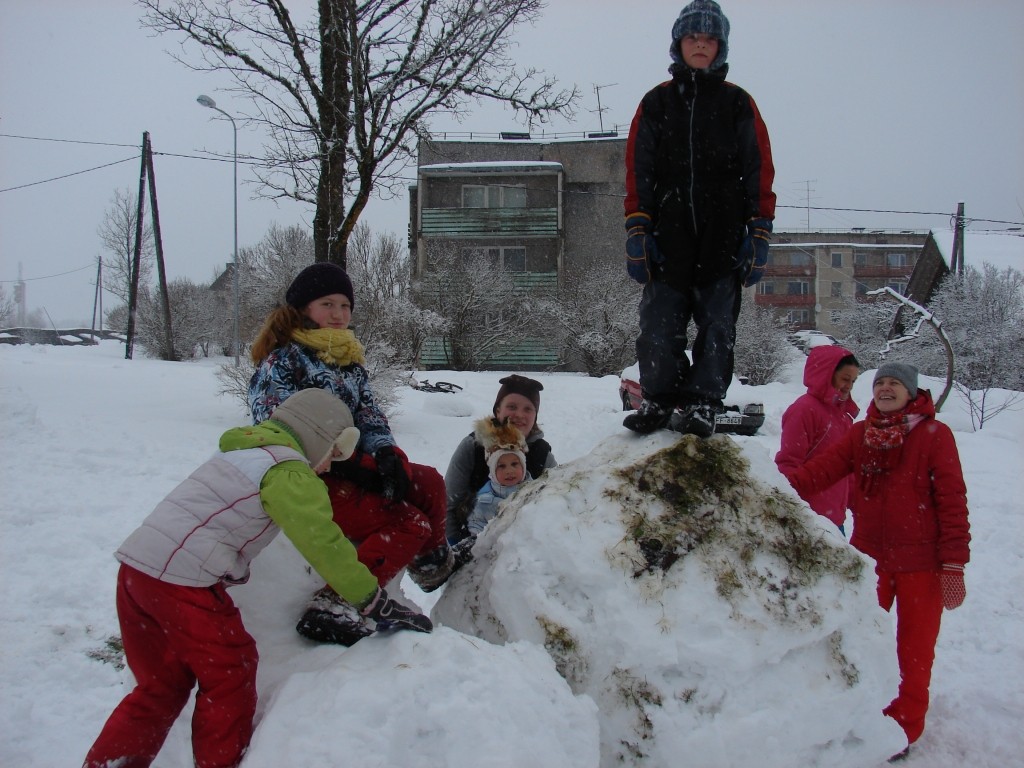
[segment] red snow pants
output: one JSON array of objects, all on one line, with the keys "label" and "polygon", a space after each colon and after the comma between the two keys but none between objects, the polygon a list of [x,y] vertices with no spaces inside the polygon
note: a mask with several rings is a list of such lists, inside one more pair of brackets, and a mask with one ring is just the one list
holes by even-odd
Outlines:
[{"label": "red snow pants", "polygon": [[352,482],[327,475],[321,476],[328,488],[336,523],[348,538],[357,542],[357,557],[384,586],[419,554],[429,552],[445,545],[446,493],[443,477],[432,467],[411,462],[407,465],[410,477],[409,491],[403,501],[391,502],[379,494],[367,491]]},{"label": "red snow pants", "polygon": [[901,679],[898,696],[883,710],[883,714],[893,718],[904,729],[909,743],[917,741],[923,732],[929,703],[929,685],[943,608],[940,575],[938,571],[898,573],[880,571],[876,568],[878,579],[877,591],[880,606],[889,612],[895,599],[897,620],[897,654]]},{"label": "red snow pants", "polygon": [[84,768],[99,768],[115,764],[121,768],[150,767],[197,681],[198,689],[192,721],[192,742],[196,768],[233,768],[239,764],[251,739],[257,698],[255,682],[258,658],[255,642],[244,627],[239,612],[222,584],[207,588],[179,586],[160,581],[123,564],[118,575],[116,602],[126,661],[138,683],[113,711],[85,759]]}]

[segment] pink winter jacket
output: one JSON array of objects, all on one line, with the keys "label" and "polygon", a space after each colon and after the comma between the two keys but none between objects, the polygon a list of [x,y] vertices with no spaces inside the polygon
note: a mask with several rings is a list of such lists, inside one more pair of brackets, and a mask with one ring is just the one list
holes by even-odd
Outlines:
[{"label": "pink winter jacket", "polygon": [[[832,385],[832,377],[840,360],[852,354],[849,350],[837,345],[823,345],[812,348],[805,364],[803,381],[808,391],[791,404],[782,417],[781,448],[774,458],[779,470],[787,476],[811,458],[842,439],[849,431],[860,409],[852,399],[840,400],[838,391]],[[826,517],[837,525],[843,525],[848,507],[851,475],[819,492],[802,497],[815,512]]]}]

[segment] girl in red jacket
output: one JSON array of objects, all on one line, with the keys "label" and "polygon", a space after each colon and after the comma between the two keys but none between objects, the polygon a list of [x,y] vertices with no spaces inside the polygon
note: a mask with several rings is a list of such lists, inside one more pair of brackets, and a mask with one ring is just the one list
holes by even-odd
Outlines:
[{"label": "girl in red jacket", "polygon": [[877,371],[865,422],[857,422],[841,442],[786,475],[802,497],[826,488],[852,472],[855,476],[850,502],[854,526],[851,543],[876,561],[879,604],[888,611],[895,602],[897,615],[897,652],[901,677],[898,696],[882,711],[903,726],[909,746],[922,735],[928,706],[930,677],[942,611],[959,607],[965,598],[964,567],[969,560],[969,529],[966,491],[956,445],[951,430],[936,419],[930,392],[918,389],[918,371],[904,363],[884,363]]},{"label": "girl in red jacket", "polygon": [[[796,469],[808,459],[821,453],[841,440],[849,431],[860,410],[851,397],[852,388],[860,372],[859,363],[850,351],[838,345],[821,345],[811,349],[804,367],[803,382],[808,390],[788,407],[782,417],[782,431],[780,451],[775,455],[775,461],[783,475]],[[845,534],[844,524],[848,507],[850,476],[812,495],[802,497],[814,511],[830,520]]]}]

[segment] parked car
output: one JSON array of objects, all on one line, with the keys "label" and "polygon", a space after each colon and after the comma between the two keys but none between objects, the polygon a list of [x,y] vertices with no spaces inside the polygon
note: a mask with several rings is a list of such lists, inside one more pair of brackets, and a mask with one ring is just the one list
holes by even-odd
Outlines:
[{"label": "parked car", "polygon": [[[744,405],[726,405],[726,412],[716,415],[715,433],[754,435],[764,422],[765,414],[763,403],[748,403]],[[620,376],[619,394],[623,411],[638,409],[643,399],[639,382],[639,367],[635,365],[624,370]]]},{"label": "parked car", "polygon": [[803,330],[794,332],[787,337],[788,341],[801,350],[804,354],[808,354],[811,348],[822,345],[834,345],[838,343],[836,339],[832,336],[816,330]]}]

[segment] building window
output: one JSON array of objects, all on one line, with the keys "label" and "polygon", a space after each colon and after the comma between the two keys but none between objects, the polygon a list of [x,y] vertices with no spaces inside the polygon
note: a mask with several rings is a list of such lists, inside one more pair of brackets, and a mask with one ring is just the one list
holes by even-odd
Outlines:
[{"label": "building window", "polygon": [[842,325],[842,311],[833,310],[829,312],[830,323],[834,325]]},{"label": "building window", "polygon": [[463,257],[466,261],[483,256],[494,266],[499,266],[510,272],[526,272],[526,249],[522,247],[492,247],[488,248],[463,248]]},{"label": "building window", "polygon": [[797,309],[795,310],[789,310],[787,314],[787,322],[794,325],[806,324],[810,318],[809,310],[803,309]]},{"label": "building window", "polygon": [[775,285],[774,281],[769,281],[763,280],[758,283],[757,292],[762,295],[773,295],[775,292]]},{"label": "building window", "polygon": [[811,254],[804,252],[794,252],[790,254],[790,266],[809,266],[812,262]]},{"label": "building window", "polygon": [[886,287],[890,288],[900,294],[905,295],[907,285],[907,281],[897,280],[891,280],[886,282]]},{"label": "building window", "polygon": [[886,254],[886,262],[887,266],[892,268],[907,267],[907,255],[904,253],[891,252]]},{"label": "building window", "polygon": [[833,298],[841,298],[843,294],[842,291],[842,281],[831,281],[831,287],[830,296]]},{"label": "building window", "polygon": [[462,185],[462,208],[526,208],[526,186],[500,185]]},{"label": "building window", "polygon": [[835,252],[831,254],[831,266],[834,268],[842,268],[842,253]]},{"label": "building window", "polygon": [[809,285],[808,281],[801,280],[797,281],[787,281],[787,295],[809,295]]},{"label": "building window", "polygon": [[868,266],[868,254],[864,251],[855,251],[854,256],[854,262],[855,266]]}]

